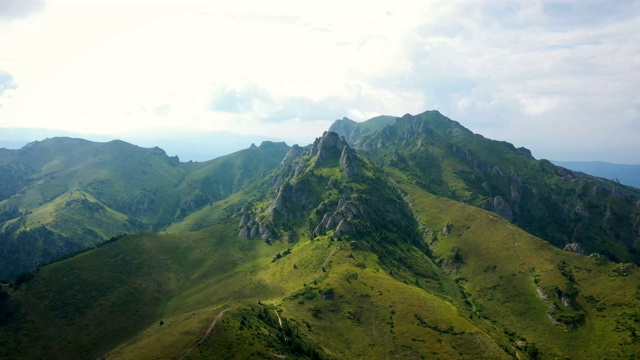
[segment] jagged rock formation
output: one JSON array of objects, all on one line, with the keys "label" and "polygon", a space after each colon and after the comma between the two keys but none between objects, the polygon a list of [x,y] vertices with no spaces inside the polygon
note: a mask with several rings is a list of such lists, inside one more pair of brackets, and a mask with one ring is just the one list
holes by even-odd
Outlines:
[{"label": "jagged rock formation", "polygon": [[[310,174],[305,173],[310,166],[320,166],[327,161],[334,160],[340,168],[345,176],[351,178],[359,173],[357,154],[346,142],[344,137],[339,137],[335,132],[324,132],[323,136],[315,140],[310,150],[295,145],[285,156],[280,165],[279,172],[274,176],[273,187],[277,190],[266,211],[262,217],[249,214],[249,209],[244,209],[240,222],[240,237],[247,238],[259,237],[266,241],[270,241],[275,233],[275,228],[289,228],[288,224],[303,217],[321,201]],[[354,227],[350,222],[357,213],[358,209],[341,202],[335,212],[335,221],[324,221],[324,230],[335,230],[336,236],[353,231]]]},{"label": "jagged rock formation", "polygon": [[509,220],[513,220],[513,213],[511,208],[509,204],[503,197],[498,195],[494,198],[493,203],[493,208],[496,213],[501,216]]},{"label": "jagged rock formation", "polygon": [[329,158],[339,156],[346,145],[348,146],[344,137],[340,137],[337,133],[333,132],[329,132],[325,131],[322,137],[316,139],[312,146],[311,152],[311,156],[315,156],[319,162],[321,162]]},{"label": "jagged rock formation", "polygon": [[274,232],[273,230],[263,217],[259,217],[254,213],[252,213],[250,208],[244,207],[242,210],[242,214],[239,225],[241,229],[238,235],[241,238],[259,238],[267,242],[271,242],[274,236]]},{"label": "jagged rock formation", "polygon": [[358,173],[358,168],[355,160],[356,156],[356,152],[347,145],[343,149],[340,158],[339,164],[344,173],[348,177],[355,177]]},{"label": "jagged rock formation", "polygon": [[339,158],[339,164],[344,173],[349,177],[357,175],[358,171],[355,159],[356,159],[356,152],[347,143],[344,136],[339,136],[337,133],[328,131],[324,133],[322,137],[315,140],[312,146],[311,155],[316,157],[316,163],[320,163],[331,158]]},{"label": "jagged rock formation", "polygon": [[[280,234],[285,236],[294,225],[307,219],[310,235],[320,236],[330,233],[335,239],[348,235],[368,234],[381,228],[390,226],[413,234],[407,238],[413,239],[419,237],[414,234],[416,224],[411,213],[397,191],[393,189],[386,179],[379,176],[380,171],[371,170],[367,173],[376,175],[363,175],[363,169],[372,166],[358,156],[355,150],[348,145],[345,139],[330,131],[324,133],[322,137],[316,139],[309,150],[294,146],[284,158],[279,168],[273,175],[273,190],[269,204],[265,209],[243,208],[240,218],[240,237],[249,238],[260,238],[269,242]],[[368,186],[362,187],[361,176],[374,178],[364,179]]]},{"label": "jagged rock formation", "polygon": [[298,158],[302,155],[305,150],[305,149],[296,144],[292,146],[291,150],[287,153],[281,162],[281,165],[285,165],[290,164],[292,163],[294,159]]},{"label": "jagged rock formation", "polygon": [[566,245],[563,249],[565,251],[567,251],[575,253],[582,255],[586,255],[586,252],[580,243],[574,242]]},{"label": "jagged rock formation", "polygon": [[300,210],[307,208],[312,204],[317,201],[317,197],[314,193],[311,182],[302,179],[298,181],[291,182],[287,181],[281,185],[274,200],[268,211],[270,220],[275,223],[285,221],[293,220],[300,217]]},{"label": "jagged rock formation", "polygon": [[[353,225],[354,219],[358,218],[362,218],[365,213],[365,209],[361,203],[352,200],[350,196],[344,195],[339,201],[335,210],[325,212],[321,222],[315,227],[314,234],[316,236],[325,234],[328,230],[335,230],[332,237],[336,238],[351,232],[356,228]],[[324,203],[317,208],[320,212],[328,210],[327,205]]]}]

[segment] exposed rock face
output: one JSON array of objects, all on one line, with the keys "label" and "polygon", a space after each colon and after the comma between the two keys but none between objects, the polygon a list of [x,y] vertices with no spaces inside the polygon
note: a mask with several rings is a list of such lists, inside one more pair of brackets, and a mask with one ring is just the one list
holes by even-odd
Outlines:
[{"label": "exposed rock face", "polygon": [[553,325],[560,325],[560,322],[555,319],[552,315],[551,313],[547,313],[547,316]]},{"label": "exposed rock face", "polygon": [[281,220],[291,220],[300,217],[300,210],[311,207],[317,200],[314,196],[311,185],[306,181],[299,181],[292,183],[287,181],[281,186],[269,211],[269,216],[273,222],[277,222]]},{"label": "exposed rock face", "polygon": [[[352,223],[355,218],[362,218],[365,214],[364,206],[360,203],[352,200],[348,195],[344,195],[339,201],[335,211],[330,211],[326,212],[320,224],[317,225],[314,231],[314,235],[318,236],[323,234],[330,230],[334,230],[333,237],[338,237],[356,230]],[[318,209],[321,210],[326,210],[326,204],[321,204]]]},{"label": "exposed rock face", "polygon": [[305,149],[301,147],[296,144],[292,146],[291,150],[287,153],[281,162],[281,165],[292,164],[293,160],[301,156]]},{"label": "exposed rock face", "polygon": [[356,156],[355,150],[351,149],[348,145],[343,148],[340,159],[339,164],[343,171],[346,176],[350,178],[358,174],[358,169],[356,161]]},{"label": "exposed rock face", "polygon": [[511,208],[509,204],[503,197],[498,195],[494,198],[493,205],[494,208],[496,213],[501,216],[509,220],[509,221],[513,220],[513,213]]},{"label": "exposed rock face", "polygon": [[565,251],[567,251],[575,253],[582,255],[586,255],[586,252],[580,243],[574,242],[566,245],[563,249]]},{"label": "exposed rock face", "polygon": [[541,288],[537,287],[536,288],[537,293],[539,297],[539,298],[545,301],[549,300],[546,294],[545,295]]},{"label": "exposed rock face", "polygon": [[342,219],[338,225],[333,235],[333,237],[339,237],[347,233],[349,233],[353,231],[353,227],[347,219]]},{"label": "exposed rock face", "polygon": [[240,225],[241,230],[238,235],[241,238],[254,238],[258,237],[266,242],[270,243],[273,238],[273,231],[269,225],[265,224],[264,219],[257,219],[251,214],[244,212],[241,218]]},{"label": "exposed rock face", "polygon": [[336,158],[340,156],[344,147],[348,146],[344,137],[339,137],[338,133],[332,132],[324,132],[322,137],[315,140],[312,146],[311,155],[317,157],[317,161],[321,162],[332,157]]},{"label": "exposed rock face", "polygon": [[[373,176],[363,170],[371,166],[357,155],[356,151],[349,146],[343,137],[329,131],[324,133],[322,137],[315,140],[310,150],[294,146],[281,162],[281,167],[273,179],[274,192],[268,206],[262,209],[243,209],[239,219],[239,237],[252,238],[259,237],[268,242],[289,231],[303,219],[309,217],[307,222],[310,235],[321,236],[331,232],[334,239],[347,235],[359,236],[379,232],[386,228],[388,234],[403,233],[402,241],[410,241],[419,245],[423,245],[417,231],[417,224],[401,195],[383,177]],[[365,187],[355,186],[350,180],[354,177],[364,177],[368,180]],[[339,166],[341,173],[331,171],[329,176],[322,170]]]},{"label": "exposed rock face", "polygon": [[269,215],[272,221],[275,222],[282,220],[290,220],[300,216],[299,209],[310,206],[316,200],[312,197],[313,191],[310,190],[310,184],[304,181],[295,182],[293,185],[287,181],[281,186],[269,211]]},{"label": "exposed rock face", "polygon": [[240,225],[241,228],[246,226],[249,222],[251,219],[251,217],[246,213],[244,213],[241,218]]},{"label": "exposed rock face", "polygon": [[349,177],[352,177],[358,174],[357,157],[356,152],[347,143],[344,137],[340,137],[337,133],[329,131],[324,133],[322,137],[315,140],[312,146],[311,155],[317,158],[317,163],[321,163],[321,162],[331,158],[339,158],[339,164],[345,175]]}]

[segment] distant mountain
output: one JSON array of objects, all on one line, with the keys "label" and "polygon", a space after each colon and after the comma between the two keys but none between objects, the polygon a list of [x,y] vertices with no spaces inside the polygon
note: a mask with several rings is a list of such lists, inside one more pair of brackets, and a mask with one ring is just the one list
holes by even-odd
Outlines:
[{"label": "distant mountain", "polygon": [[361,137],[372,133],[394,123],[397,117],[389,116],[378,116],[363,122],[357,122],[345,117],[340,120],[336,120],[331,126],[329,130],[338,133],[344,137],[348,143],[353,143]]},{"label": "distant mountain", "polygon": [[286,144],[269,142],[206,162],[196,163],[182,163],[175,157],[170,157],[160,148],[142,148],[119,140],[102,143],[70,138],[54,138],[28,144],[19,150],[0,149],[0,259],[3,265],[0,269],[0,278],[12,277],[37,265],[67,254],[99,244],[115,235],[145,231],[157,231],[205,205],[230,195],[277,166],[289,148]]},{"label": "distant mountain", "polygon": [[204,163],[183,163],[159,150],[140,148],[121,142],[95,143],[74,139],[51,139],[16,150],[0,150],[4,215],[2,244],[18,244],[5,250],[1,263],[40,249],[56,249],[55,241],[86,239],[83,228],[102,236],[120,225],[141,233],[113,237],[93,249],[15,277],[10,283],[0,283],[0,358],[39,359],[95,358],[124,359],[294,358],[298,359],[427,358],[458,359],[582,359],[631,358],[639,353],[640,272],[637,265],[640,240],[640,190],[534,159],[527,149],[484,138],[436,111],[396,118],[382,117],[359,123],[344,118],[306,147],[268,142]]},{"label": "distant mountain", "polygon": [[98,142],[106,142],[118,139],[143,147],[159,147],[172,156],[178,156],[181,161],[206,161],[247,148],[253,143],[258,144],[264,141],[282,142],[278,139],[255,135],[246,135],[223,131],[211,131],[207,132],[178,129],[158,129],[126,133],[117,135],[97,134],[87,134],[50,129],[38,128],[1,128],[0,133],[0,148],[13,149],[18,149],[31,142],[57,137],[81,138]]},{"label": "distant mountain", "polygon": [[378,131],[354,138],[354,147],[389,172],[433,194],[450,198],[495,212],[533,234],[541,237],[561,248],[573,243],[580,243],[587,253],[595,252],[606,254],[613,259],[640,263],[640,249],[638,242],[640,235],[640,190],[610,181],[557,167],[548,161],[534,159],[529,150],[515,147],[509,143],[490,140],[472,132],[436,111],[430,111],[415,116],[406,115]]},{"label": "distant mountain", "polygon": [[570,161],[551,161],[555,164],[575,171],[579,171],[587,174],[600,177],[611,180],[617,180],[623,184],[633,186],[640,189],[640,165],[615,164],[611,163],[595,161],[588,162]]}]

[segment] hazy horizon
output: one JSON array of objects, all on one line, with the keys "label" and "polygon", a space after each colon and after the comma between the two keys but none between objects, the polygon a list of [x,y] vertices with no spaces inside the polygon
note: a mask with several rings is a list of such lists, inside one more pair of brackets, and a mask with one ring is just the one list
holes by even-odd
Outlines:
[{"label": "hazy horizon", "polygon": [[149,132],[170,128],[196,132],[223,131],[281,139],[289,144],[309,144],[336,120],[346,116],[359,122],[378,115],[398,116],[436,110],[482,136],[529,148],[535,157],[566,161],[601,161],[625,164],[640,164],[640,99],[635,92],[640,86],[640,1],[599,2],[595,1],[453,1],[344,3],[331,1],[319,3],[277,1],[232,3],[215,1],[97,1],[0,0],[0,134],[3,128],[47,128],[78,133],[120,136],[133,132]]}]

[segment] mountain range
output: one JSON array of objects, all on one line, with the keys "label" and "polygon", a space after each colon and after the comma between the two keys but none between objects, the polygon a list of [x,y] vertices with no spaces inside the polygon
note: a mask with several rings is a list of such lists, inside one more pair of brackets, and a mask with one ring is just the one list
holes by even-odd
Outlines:
[{"label": "mountain range", "polygon": [[0,293],[0,358],[256,358],[348,359],[357,358],[565,358],[578,359],[631,358],[639,353],[640,289],[640,190],[535,159],[529,150],[479,136],[434,110],[422,114],[375,118],[360,123],[344,118],[307,147],[269,141],[207,162],[183,162],[158,148],[143,148],[120,141],[100,143],[70,138],[54,138],[29,144],[18,150],[0,149],[0,276],[6,278]]},{"label": "mountain range", "polygon": [[582,162],[578,161],[553,161],[554,164],[573,170],[600,177],[617,181],[623,184],[640,188],[640,165],[626,164],[614,164],[605,162],[595,161]]},{"label": "mountain range", "polygon": [[172,156],[179,156],[181,161],[206,161],[244,149],[253,143],[259,144],[263,141],[281,142],[281,140],[257,135],[247,135],[225,131],[198,131],[185,129],[163,128],[154,130],[132,131],[118,135],[98,134],[90,134],[42,128],[3,128],[0,137],[0,148],[13,149],[19,149],[31,142],[48,138],[61,137],[80,138],[100,142],[107,142],[118,139],[143,147],[159,147]]}]

